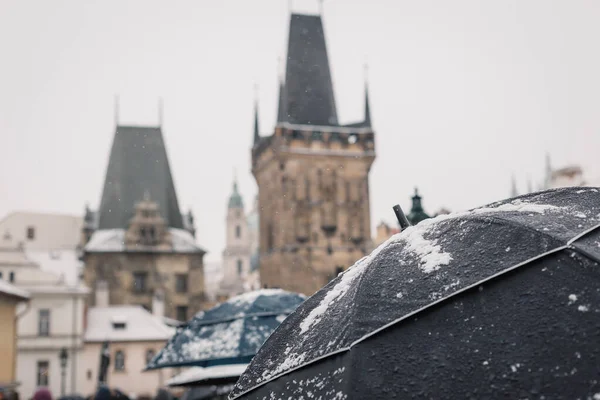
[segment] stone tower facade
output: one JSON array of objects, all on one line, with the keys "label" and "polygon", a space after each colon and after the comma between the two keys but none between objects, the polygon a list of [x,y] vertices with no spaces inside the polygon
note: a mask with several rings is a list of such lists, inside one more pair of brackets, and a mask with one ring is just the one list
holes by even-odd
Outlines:
[{"label": "stone tower facade", "polygon": [[235,295],[240,294],[248,289],[245,284],[250,274],[251,244],[251,236],[247,221],[242,197],[238,190],[237,182],[234,181],[233,190],[228,202],[226,221],[226,246],[223,252],[223,277],[221,285],[221,292],[229,297]]},{"label": "stone tower facade", "polygon": [[191,213],[181,214],[160,127],[117,126],[112,148],[99,210],[95,212],[86,207],[82,237],[84,269],[84,282],[93,290],[87,304],[101,306],[127,304],[140,305],[160,315],[184,321],[203,308],[205,302],[203,264],[204,250],[196,244],[193,217]]},{"label": "stone tower facade", "polygon": [[341,126],[338,121],[322,23],[320,16],[293,14],[291,18],[285,79],[280,84],[278,120],[272,135],[261,138],[258,129],[258,121],[255,115],[254,142],[252,150],[252,172],[259,187],[260,253],[260,273],[263,286],[280,288],[311,295],[339,273],[370,251],[369,171],[375,158],[374,132],[371,126],[368,93],[365,89],[365,113],[363,122]]}]

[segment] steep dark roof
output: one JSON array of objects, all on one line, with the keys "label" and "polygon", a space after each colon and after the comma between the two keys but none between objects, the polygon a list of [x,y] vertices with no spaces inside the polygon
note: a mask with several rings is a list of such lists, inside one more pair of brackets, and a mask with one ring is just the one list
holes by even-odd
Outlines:
[{"label": "steep dark roof", "polygon": [[144,193],[148,192],[152,200],[158,203],[161,214],[169,227],[183,229],[183,222],[171,173],[161,129],[157,127],[117,126],[108,165],[99,211],[98,229],[105,229],[126,228],[134,213],[134,205],[144,198]]},{"label": "steep dark roof", "polygon": [[286,99],[287,122],[294,124],[331,125],[337,126],[338,122],[331,76],[321,16],[292,14],[290,24],[288,48],[284,91]]}]

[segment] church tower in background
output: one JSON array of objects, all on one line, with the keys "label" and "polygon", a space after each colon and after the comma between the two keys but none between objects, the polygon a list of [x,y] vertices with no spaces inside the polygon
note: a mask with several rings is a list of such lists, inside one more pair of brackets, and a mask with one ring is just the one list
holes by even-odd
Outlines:
[{"label": "church tower in background", "polygon": [[245,287],[245,283],[250,273],[251,243],[251,234],[244,209],[243,199],[238,190],[237,181],[234,180],[232,193],[229,198],[226,219],[226,246],[223,252],[223,276],[221,284],[221,293],[229,297],[240,294],[249,289]]},{"label": "church tower in background", "polygon": [[280,81],[278,119],[272,136],[260,137],[256,118],[252,154],[252,172],[259,188],[260,252],[260,270],[261,282],[264,287],[277,287],[310,295],[370,250],[369,172],[375,157],[375,141],[371,122],[367,88],[365,87],[364,118],[362,122],[342,126],[338,120],[324,32],[321,16],[291,14],[284,81]]}]

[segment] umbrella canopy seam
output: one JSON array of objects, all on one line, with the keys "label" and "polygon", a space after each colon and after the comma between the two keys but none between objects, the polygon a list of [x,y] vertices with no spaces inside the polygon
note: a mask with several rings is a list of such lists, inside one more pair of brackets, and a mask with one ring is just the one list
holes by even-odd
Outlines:
[{"label": "umbrella canopy seam", "polygon": [[567,247],[573,251],[595,262],[600,264],[600,258],[575,245],[571,245]]},{"label": "umbrella canopy seam", "polygon": [[[293,309],[287,309],[276,312],[271,312],[257,313],[241,315],[237,317],[226,318],[220,319],[216,319],[205,321],[198,322],[193,325],[196,326],[204,326],[217,324],[221,323],[228,322],[240,319],[247,319],[257,317],[257,318],[264,317],[276,316],[281,315],[288,315],[294,311]],[[184,329],[190,326],[190,322],[180,327],[180,329]]]},{"label": "umbrella canopy seam", "polygon": [[205,359],[200,361],[196,360],[181,362],[175,362],[165,363],[158,366],[149,368],[147,367],[142,370],[142,372],[154,371],[155,370],[167,368],[188,367],[196,367],[207,368],[215,366],[241,364],[248,364],[256,354],[244,353],[236,356],[224,358],[217,358]]},{"label": "umbrella canopy seam", "polygon": [[[421,313],[449,300],[465,292],[496,279],[497,278],[547,256],[555,254],[567,249],[579,252],[582,250],[572,245],[578,240],[590,233],[600,228],[600,223],[585,230],[568,240],[566,244],[532,257],[520,263],[514,265],[466,287],[456,291],[449,295],[424,306],[382,326],[356,340],[348,346],[339,349],[316,358],[285,371],[270,378],[240,393],[231,399],[238,398],[266,384],[290,373],[322,360],[350,350],[356,345],[380,332],[409,318]],[[549,235],[552,239],[557,239]],[[501,220],[503,218],[496,218]]]},{"label": "umbrella canopy seam", "polygon": [[570,245],[574,243],[576,241],[591,233],[600,228],[600,224],[596,224],[598,225],[593,226],[590,228],[585,230],[568,241],[567,244]]}]

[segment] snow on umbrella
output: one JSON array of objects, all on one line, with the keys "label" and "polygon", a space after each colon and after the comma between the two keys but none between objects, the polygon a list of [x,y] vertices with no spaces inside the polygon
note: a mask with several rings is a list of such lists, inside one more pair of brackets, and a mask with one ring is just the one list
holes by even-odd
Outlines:
[{"label": "snow on umbrella", "polygon": [[192,366],[208,367],[218,365],[248,363],[268,337],[286,317],[305,299],[304,295],[284,291],[280,289],[264,289],[243,294],[232,298],[207,311],[198,312],[189,323],[178,328],[176,333],[167,344],[147,365],[146,370],[169,367]]},{"label": "snow on umbrella", "polygon": [[298,307],[262,347],[236,385],[230,398],[354,398],[416,397],[421,398],[600,398],[600,191],[595,188],[569,188],[537,193],[499,202],[472,211],[440,216],[405,229],[358,262]]},{"label": "snow on umbrella", "polygon": [[201,367],[193,367],[167,380],[166,385],[171,387],[180,386],[208,386],[229,384],[233,384],[237,381],[239,377],[247,367],[247,364],[233,364],[229,365],[219,365],[205,368]]}]

